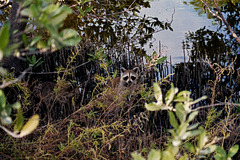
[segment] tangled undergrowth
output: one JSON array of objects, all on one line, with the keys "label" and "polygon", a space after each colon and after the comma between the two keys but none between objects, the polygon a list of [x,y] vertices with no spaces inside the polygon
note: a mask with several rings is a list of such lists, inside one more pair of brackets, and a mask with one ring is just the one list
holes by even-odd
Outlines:
[{"label": "tangled undergrowth", "polygon": [[[112,79],[109,77],[105,78],[101,77],[99,79],[104,78],[97,83],[94,93],[90,101],[87,105],[79,106],[78,101],[79,89],[73,84],[63,79],[59,79],[55,82],[35,82],[30,85],[21,82],[25,87],[20,91],[10,87],[10,91],[17,93],[11,95],[18,95],[16,100],[16,98],[11,101],[30,102],[23,109],[25,115],[36,113],[40,114],[40,126],[31,134],[21,139],[16,139],[8,135],[4,132],[0,132],[2,138],[0,141],[0,159],[111,159],[131,159],[131,153],[138,151],[142,156],[147,157],[149,152],[153,149],[158,149],[162,150],[166,149],[171,134],[169,130],[172,126],[167,111],[162,111],[151,112],[146,109],[144,104],[147,103],[155,102],[153,88],[147,86],[147,84],[138,83],[131,92],[127,91],[128,95],[120,95],[117,89],[101,84]],[[239,144],[240,137],[239,132],[239,122],[240,120],[238,108],[232,103],[224,103],[216,105],[216,104],[200,106],[198,104],[193,107],[199,108],[199,113],[196,117],[193,122],[203,126],[210,140],[214,140],[215,136],[222,138],[215,142],[227,151],[236,144]],[[163,88],[163,95],[167,95],[165,90],[171,88],[166,79],[161,81],[161,88]],[[193,137],[186,140],[188,142],[197,143],[197,138]],[[183,148],[179,148],[180,153],[187,151]],[[27,98],[21,99],[21,95],[28,95]],[[239,159],[240,155],[236,153],[235,158]]]},{"label": "tangled undergrowth", "polygon": [[[166,147],[167,137],[171,134],[168,132],[169,126],[167,112],[163,111],[155,112],[150,112],[145,109],[143,104],[153,98],[152,90],[147,91],[144,85],[139,84],[130,97],[121,97],[115,89],[107,87],[87,104],[68,116],[51,123],[45,123],[30,135],[25,138],[19,139],[15,139],[10,136],[5,135],[5,133],[1,133],[2,138],[0,144],[0,154],[2,159],[88,159],[131,159],[131,152],[138,151],[145,157],[151,149],[155,148],[162,149]],[[223,138],[219,143],[228,149],[239,141],[239,126],[235,125],[239,123],[239,116],[232,114],[228,119],[220,119],[220,114],[219,112],[210,125],[212,127],[206,128],[210,137],[218,136]],[[222,112],[232,112],[231,107],[227,105]],[[62,95],[64,95],[62,90]]]},{"label": "tangled undergrowth", "polygon": [[100,94],[96,98],[91,100],[88,105],[82,107],[67,117],[56,122],[43,125],[37,129],[34,133],[27,137],[22,139],[14,139],[8,136],[1,136],[5,137],[1,144],[1,156],[4,158],[17,157],[21,159],[85,159],[130,159],[130,153],[136,150],[141,150],[145,152],[149,150],[150,146],[155,146],[164,143],[164,132],[154,132],[156,127],[149,118],[153,115],[145,110],[143,105],[145,100],[144,97],[140,98],[139,97],[144,87],[139,84],[139,89],[132,93],[131,97],[121,97],[113,88],[107,88]]}]

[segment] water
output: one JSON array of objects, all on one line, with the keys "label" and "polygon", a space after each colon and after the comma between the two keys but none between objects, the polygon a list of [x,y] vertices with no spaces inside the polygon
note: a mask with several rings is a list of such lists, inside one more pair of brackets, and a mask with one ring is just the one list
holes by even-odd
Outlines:
[{"label": "water", "polygon": [[[173,18],[172,27],[174,31],[166,30],[153,34],[154,39],[153,46],[151,49],[147,43],[144,47],[147,51],[148,54],[151,54],[153,50],[158,50],[159,42],[160,41],[162,46],[162,50],[164,54],[168,57],[168,61],[171,55],[172,63],[175,64],[184,61],[184,58],[182,48],[182,42],[185,38],[185,34],[191,31],[193,32],[202,27],[205,26],[211,30],[217,27],[212,25],[212,21],[205,16],[199,16],[192,6],[188,6],[183,4],[183,0],[155,0],[150,2],[151,8],[143,8],[141,11],[141,15],[157,17],[161,20],[170,22]],[[188,57],[186,54],[186,61]]]}]

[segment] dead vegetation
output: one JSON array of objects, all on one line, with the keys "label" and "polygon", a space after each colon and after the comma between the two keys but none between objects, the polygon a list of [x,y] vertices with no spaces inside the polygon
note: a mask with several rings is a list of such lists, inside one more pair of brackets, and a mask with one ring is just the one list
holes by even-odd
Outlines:
[{"label": "dead vegetation", "polygon": [[[86,80],[83,86],[79,86],[75,83],[64,78],[59,78],[55,81],[40,81],[36,80],[31,83],[28,81],[19,82],[7,89],[8,91],[7,97],[9,102],[19,100],[23,105],[24,113],[26,117],[34,112],[40,114],[41,120],[39,128],[30,135],[21,139],[15,139],[9,136],[4,132],[0,133],[2,138],[0,141],[0,158],[3,159],[118,159],[120,160],[131,159],[130,154],[135,151],[141,152],[145,157],[152,148],[162,149],[166,147],[167,138],[171,134],[167,131],[171,127],[169,123],[167,111],[148,112],[144,107],[145,102],[151,102],[154,98],[149,82],[153,82],[153,79],[145,80],[146,75],[154,75],[154,71],[150,71],[141,77],[138,84],[130,91],[126,90],[122,95],[114,88],[101,84],[107,80],[112,78],[110,77],[105,78],[100,76],[98,79],[104,78],[100,81],[94,83],[91,78]],[[210,137],[218,136],[223,138],[217,143],[227,149],[235,144],[239,143],[239,115],[235,106],[223,104],[211,109],[207,106],[200,110],[199,117],[195,120],[204,125],[207,132]],[[163,80],[161,85],[164,93],[169,86],[169,77]],[[84,94],[84,89],[87,93],[87,88],[90,82],[94,89],[90,94]],[[83,99],[88,99],[89,103],[83,104]],[[79,96],[81,91],[84,96]]]}]

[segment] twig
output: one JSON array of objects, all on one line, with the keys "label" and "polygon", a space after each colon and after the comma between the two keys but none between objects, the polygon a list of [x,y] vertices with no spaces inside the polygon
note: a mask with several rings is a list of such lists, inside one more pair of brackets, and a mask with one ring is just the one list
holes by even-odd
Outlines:
[{"label": "twig", "polygon": [[6,133],[15,138],[22,138],[23,136],[19,134],[15,134],[15,133],[10,131],[6,128],[4,126],[0,125],[0,128],[4,130]]},{"label": "twig", "polygon": [[219,103],[205,106],[200,106],[195,109],[191,110],[194,111],[198,111],[196,110],[207,108],[216,106],[227,105],[240,106],[240,104],[236,103],[231,103],[221,102]]},{"label": "twig", "polygon": [[211,9],[207,4],[207,3],[202,0],[201,1],[211,14],[216,17],[223,22],[224,22],[224,23],[227,27],[227,28],[235,39],[236,39],[236,40],[240,45],[240,36],[237,36],[237,35],[233,30],[232,28],[228,23],[224,17],[221,11],[220,10],[218,5],[217,4],[216,0],[212,0],[214,1],[215,8],[216,6],[217,11],[216,13],[212,12]]},{"label": "twig", "polygon": [[228,23],[224,17],[221,11],[220,10],[218,5],[217,4],[216,0],[214,0],[214,3],[217,10],[221,18],[220,20],[222,20],[227,27],[230,32],[235,39],[236,39],[239,44],[240,44],[240,35],[239,38],[235,32],[234,32],[232,28]]},{"label": "twig", "polygon": [[62,71],[58,72],[57,71],[51,72],[27,72],[25,73],[38,75],[51,74],[56,74],[68,71],[71,71],[78,68],[91,62],[90,60],[77,66],[69,69],[67,70]]},{"label": "twig", "polygon": [[31,70],[31,67],[28,68],[21,73],[21,75],[20,75],[16,78],[14,80],[6,82],[4,80],[1,86],[0,84],[0,89],[2,89],[14,83],[15,83],[23,78],[28,71]]}]

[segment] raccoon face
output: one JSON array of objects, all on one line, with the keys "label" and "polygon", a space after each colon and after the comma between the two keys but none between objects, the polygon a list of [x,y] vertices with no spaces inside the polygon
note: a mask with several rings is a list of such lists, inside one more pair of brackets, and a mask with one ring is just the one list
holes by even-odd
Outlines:
[{"label": "raccoon face", "polygon": [[137,71],[138,71],[138,67],[136,67],[131,70],[126,70],[125,68],[121,67],[121,71],[120,84],[121,86],[125,86],[125,87],[129,86],[135,82],[137,80],[138,76]]}]

